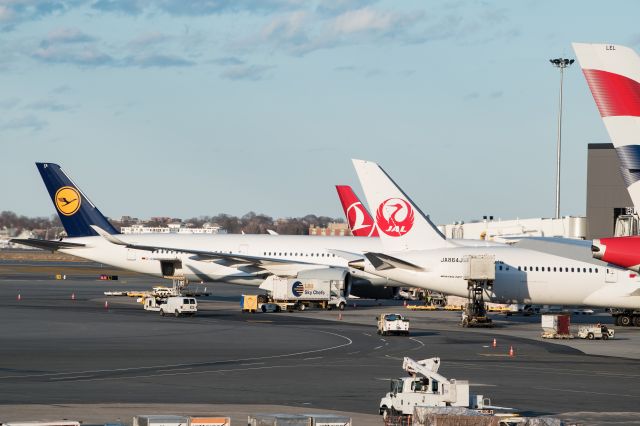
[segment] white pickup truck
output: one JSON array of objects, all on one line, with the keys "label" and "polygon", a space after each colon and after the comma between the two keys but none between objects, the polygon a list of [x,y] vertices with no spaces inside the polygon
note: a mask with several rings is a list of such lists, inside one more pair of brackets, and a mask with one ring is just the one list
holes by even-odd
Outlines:
[{"label": "white pickup truck", "polygon": [[194,316],[197,312],[197,302],[195,298],[179,296],[164,298],[160,298],[149,296],[144,299],[144,310],[151,311],[159,312],[162,316],[174,314],[177,317],[181,315],[187,315]]},{"label": "white pickup truck", "polygon": [[385,314],[381,314],[377,319],[378,321],[377,328],[377,333],[381,335],[388,335],[392,334],[403,335],[409,335],[409,331],[410,323],[408,319],[400,314],[394,313],[389,313]]}]

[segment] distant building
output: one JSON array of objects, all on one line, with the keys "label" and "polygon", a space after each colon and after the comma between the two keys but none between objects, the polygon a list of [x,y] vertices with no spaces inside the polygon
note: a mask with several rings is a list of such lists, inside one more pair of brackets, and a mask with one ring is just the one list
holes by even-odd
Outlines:
[{"label": "distant building", "polygon": [[224,234],[227,232],[219,225],[214,223],[214,224],[205,223],[202,228],[187,227],[182,225],[181,223],[169,223],[168,226],[146,226],[139,224],[121,228],[121,232],[124,234],[137,234],[160,233],[191,234]]},{"label": "distant building", "polygon": [[474,239],[503,242],[506,237],[514,238],[521,237],[559,237],[581,239],[586,239],[586,218],[569,216],[558,219],[550,218],[533,218],[509,220],[495,220],[491,215],[480,221],[475,221],[467,223],[462,222],[437,226],[446,238],[465,239]]},{"label": "distant building", "polygon": [[309,231],[309,235],[318,236],[351,236],[352,234],[347,223],[332,223],[334,222],[328,224],[325,228],[322,227],[310,226]]}]

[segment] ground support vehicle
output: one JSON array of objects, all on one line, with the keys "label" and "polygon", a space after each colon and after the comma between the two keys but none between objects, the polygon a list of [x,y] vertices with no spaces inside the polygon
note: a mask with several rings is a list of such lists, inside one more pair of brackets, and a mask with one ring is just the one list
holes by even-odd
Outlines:
[{"label": "ground support vehicle", "polygon": [[143,305],[145,310],[159,312],[162,316],[174,314],[177,317],[181,315],[187,315],[194,316],[197,312],[197,303],[196,299],[191,297],[177,296],[163,298],[152,296],[148,296],[143,299]]},{"label": "ground support vehicle", "polygon": [[391,390],[380,400],[379,412],[384,418],[401,416],[406,417],[412,415],[416,406],[445,407],[465,407],[478,410],[492,408],[490,400],[480,395],[470,394],[468,381],[462,380],[448,379],[438,373],[440,358],[436,357],[417,361],[404,356],[403,369],[411,376],[391,380]]},{"label": "ground support vehicle", "polygon": [[390,335],[394,334],[399,335],[409,335],[410,321],[405,317],[400,314],[394,313],[388,313],[386,314],[382,314],[377,317],[377,333],[380,335]]},{"label": "ground support vehicle", "polygon": [[640,327],[640,310],[619,309],[615,308],[609,309],[614,320],[614,324],[617,326],[629,327],[630,326]]},{"label": "ground support vehicle", "polygon": [[488,317],[484,297],[485,291],[490,291],[495,280],[495,256],[491,255],[470,255],[463,258],[465,265],[464,279],[467,281],[468,291],[468,302],[466,305],[461,317],[461,325],[464,327],[493,327],[492,320]]},{"label": "ground support vehicle", "polygon": [[264,295],[241,295],[241,307],[243,312],[248,312],[252,313],[259,312],[276,312],[280,311],[280,306],[274,303],[269,303],[268,296]]},{"label": "ground support vehicle", "polygon": [[541,338],[566,339],[571,339],[573,336],[570,331],[570,315],[566,314],[543,314],[541,317],[541,324],[543,331]]},{"label": "ground support vehicle", "polygon": [[280,310],[287,311],[299,310],[302,311],[310,307],[316,307],[329,310],[333,308],[344,310],[347,302],[341,291],[343,283],[336,280],[312,278],[295,279],[273,276],[269,276],[260,286],[260,288],[267,291],[268,298],[268,302],[278,305]]},{"label": "ground support vehicle", "polygon": [[606,340],[614,338],[615,332],[613,329],[609,329],[606,325],[597,324],[593,325],[588,325],[580,326],[578,332],[578,337],[585,339],[591,340],[598,339]]}]

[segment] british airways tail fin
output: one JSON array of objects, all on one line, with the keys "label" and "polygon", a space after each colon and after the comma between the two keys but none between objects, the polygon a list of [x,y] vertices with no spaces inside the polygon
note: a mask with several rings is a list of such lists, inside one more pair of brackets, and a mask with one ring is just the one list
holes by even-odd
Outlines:
[{"label": "british airways tail fin", "polygon": [[640,209],[640,56],[632,49],[621,45],[603,44],[573,43],[573,47],[599,111],[619,158],[622,175],[636,209]]},{"label": "british airways tail fin", "polygon": [[352,160],[371,210],[375,212],[375,221],[385,250],[393,251],[433,249],[453,246],[430,220],[418,208],[377,163],[360,160]]},{"label": "british airways tail fin", "polygon": [[115,234],[119,233],[97,208],[64,172],[59,165],[52,163],[36,163],[36,164],[65,230],[69,237],[78,237],[99,235],[90,227],[94,225],[100,227],[110,234]]},{"label": "british airways tail fin", "polygon": [[353,235],[359,237],[378,237],[379,235],[375,222],[360,200],[349,185],[336,185],[336,189],[338,193],[349,227]]}]

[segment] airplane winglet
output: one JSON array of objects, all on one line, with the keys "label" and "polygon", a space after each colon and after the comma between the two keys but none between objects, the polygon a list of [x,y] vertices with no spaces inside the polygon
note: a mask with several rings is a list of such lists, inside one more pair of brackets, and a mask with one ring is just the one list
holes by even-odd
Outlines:
[{"label": "airplane winglet", "polygon": [[119,245],[127,246],[128,244],[96,225],[90,225],[91,228],[100,236],[104,238],[108,241],[114,244]]}]

